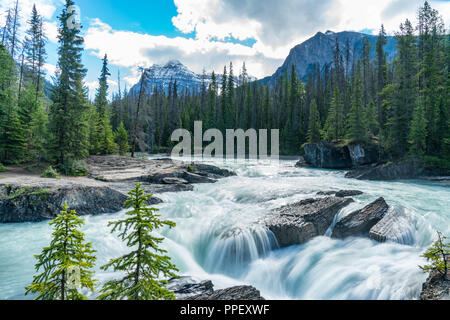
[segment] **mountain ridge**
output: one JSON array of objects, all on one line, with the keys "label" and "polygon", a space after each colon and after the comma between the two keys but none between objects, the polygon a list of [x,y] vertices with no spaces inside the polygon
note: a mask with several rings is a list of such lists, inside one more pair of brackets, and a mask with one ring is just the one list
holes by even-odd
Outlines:
[{"label": "mountain ridge", "polygon": [[[379,35],[370,35],[353,31],[334,32],[329,30],[324,33],[318,31],[314,36],[292,48],[283,65],[279,67],[273,75],[259,80],[260,83],[274,85],[277,79],[287,70],[290,72],[293,64],[302,81],[306,81],[308,77],[318,64],[322,71],[325,66],[331,66],[333,63],[333,56],[336,40],[337,39],[343,54],[348,40],[350,44],[350,52],[352,59],[351,63],[361,56],[361,51],[364,39],[368,38],[371,45],[371,58],[375,58],[375,45]],[[389,62],[393,60],[397,55],[396,42],[395,37],[387,36],[387,44],[384,48]]]}]

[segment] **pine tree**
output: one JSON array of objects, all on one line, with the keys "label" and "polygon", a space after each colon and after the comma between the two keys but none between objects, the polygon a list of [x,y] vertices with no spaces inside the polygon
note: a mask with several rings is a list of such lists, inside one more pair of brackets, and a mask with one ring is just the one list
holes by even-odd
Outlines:
[{"label": "pine tree", "polygon": [[373,101],[370,101],[365,111],[364,118],[364,123],[367,133],[368,138],[375,136],[379,130],[378,114],[377,109]]},{"label": "pine tree", "polygon": [[425,112],[423,104],[419,101],[416,107],[414,113],[413,119],[411,124],[410,141],[410,153],[415,156],[419,156],[423,155],[426,149],[427,125],[427,121],[425,117]]},{"label": "pine tree", "polygon": [[351,141],[356,142],[364,142],[366,138],[366,130],[364,126],[363,100],[361,77],[360,75],[361,71],[360,66],[357,66],[353,88],[352,106],[350,112],[348,116],[349,129],[348,130],[348,137]]},{"label": "pine tree", "polygon": [[439,12],[431,7],[428,1],[425,1],[424,6],[419,9],[418,18],[419,22],[417,27],[418,33],[418,62],[419,88],[425,110],[425,115],[427,122],[427,153],[434,155],[440,155],[441,151],[440,149],[443,132],[440,132],[443,128],[440,118],[441,105],[445,103],[443,97],[445,96],[446,76],[444,66],[446,31],[442,17],[439,16]]},{"label": "pine tree", "polygon": [[383,124],[385,120],[383,117],[382,106],[382,102],[383,98],[381,94],[382,90],[383,90],[387,83],[387,57],[384,48],[387,44],[387,38],[384,26],[382,24],[376,44],[376,54],[377,58],[376,60],[377,82],[377,97],[378,119],[379,127]]},{"label": "pine tree", "polygon": [[66,0],[66,4],[59,18],[60,28],[59,26],[58,72],[52,99],[53,103],[50,108],[50,131],[52,135],[51,148],[53,158],[63,171],[70,174],[70,168],[67,167],[73,160],[82,159],[88,156],[89,152],[89,136],[88,115],[89,107],[86,90],[83,86],[83,79],[86,73],[81,61],[84,41],[80,34],[80,29],[68,27],[67,21],[70,15],[67,9],[75,3],[71,0]]},{"label": "pine tree", "polygon": [[85,300],[88,298],[79,292],[80,288],[90,289],[92,292],[97,281],[92,279],[93,272],[92,269],[96,260],[95,253],[96,251],[92,249],[92,244],[85,241],[85,235],[79,230],[84,224],[84,220],[76,216],[75,210],[69,211],[67,204],[65,202],[63,211],[53,220],[49,223],[53,228],[52,240],[49,247],[44,248],[41,254],[36,256],[37,261],[36,268],[36,272],[43,271],[39,275],[35,276],[31,285],[26,288],[26,296],[30,293],[37,294],[36,300]]},{"label": "pine tree", "polygon": [[103,271],[112,268],[114,271],[123,273],[124,277],[119,280],[113,280],[106,283],[101,290],[100,300],[155,300],[164,299],[169,300],[174,299],[174,294],[165,288],[167,281],[161,280],[161,278],[174,277],[174,272],[179,270],[170,262],[170,257],[163,255],[168,252],[158,247],[164,240],[153,235],[153,232],[165,226],[172,228],[176,226],[173,222],[160,220],[160,216],[156,213],[157,209],[147,207],[146,203],[151,196],[146,196],[145,191],[139,183],[135,189],[129,192],[129,196],[124,206],[132,211],[127,212],[127,218],[119,221],[110,223],[112,227],[112,232],[120,231],[120,238],[125,241],[128,247],[134,248],[132,252],[116,259],[111,260],[108,264],[102,267]]},{"label": "pine tree", "polygon": [[24,133],[17,114],[17,102],[15,98],[15,90],[14,83],[16,79],[16,75],[15,62],[4,46],[0,46],[0,162],[7,164],[12,164],[22,162],[26,150]]},{"label": "pine tree", "polygon": [[99,87],[96,94],[95,101],[97,115],[96,132],[97,143],[96,148],[96,154],[104,155],[113,154],[116,148],[114,141],[114,136],[112,128],[110,122],[110,116],[108,108],[108,102],[107,98],[108,92],[108,87],[109,87],[107,82],[110,75],[108,67],[108,62],[107,55],[105,55],[103,60],[103,64],[101,74],[99,80]]},{"label": "pine tree", "polygon": [[393,152],[395,152],[397,157],[402,156],[407,153],[410,128],[409,127],[411,122],[414,109],[416,107],[418,95],[417,70],[416,66],[417,56],[416,38],[414,34],[414,29],[410,21],[406,20],[400,27],[400,32],[396,34],[398,53],[398,57],[394,63],[395,67],[394,89],[395,97],[392,105],[388,106],[392,109],[389,120],[391,132],[389,134],[393,147]]},{"label": "pine tree", "polygon": [[124,126],[123,122],[121,122],[116,132],[115,137],[115,141],[118,147],[119,153],[121,156],[125,156],[129,151],[130,150],[128,134]]},{"label": "pine tree", "polygon": [[44,33],[42,17],[38,13],[35,5],[33,5],[32,14],[30,20],[28,21],[29,27],[27,31],[24,43],[25,57],[26,63],[30,73],[30,77],[35,89],[35,95],[36,99],[39,97],[44,75],[43,69],[45,62],[46,54],[46,50],[45,48],[47,39]]},{"label": "pine tree", "polygon": [[339,92],[337,86],[334,91],[334,94],[328,114],[324,129],[324,139],[328,141],[338,141],[342,137],[343,133],[343,106]]},{"label": "pine tree", "polygon": [[310,108],[309,123],[308,138],[308,142],[311,143],[315,143],[320,142],[321,138],[321,134],[320,129],[321,128],[320,121],[320,115],[317,106],[316,100],[314,99],[311,103]]},{"label": "pine tree", "polygon": [[436,272],[441,275],[444,280],[450,280],[448,277],[448,269],[447,260],[450,255],[450,243],[446,243],[447,238],[440,232],[438,232],[438,239],[433,245],[422,257],[426,259],[432,264],[421,267],[422,270],[426,273],[432,272]]},{"label": "pine tree", "polygon": [[42,101],[36,100],[35,91],[36,89],[32,83],[28,83],[19,102],[18,114],[27,147],[26,158],[29,160],[39,160],[44,153],[44,147],[45,141],[48,137],[46,127],[47,123],[47,116],[45,113]]}]

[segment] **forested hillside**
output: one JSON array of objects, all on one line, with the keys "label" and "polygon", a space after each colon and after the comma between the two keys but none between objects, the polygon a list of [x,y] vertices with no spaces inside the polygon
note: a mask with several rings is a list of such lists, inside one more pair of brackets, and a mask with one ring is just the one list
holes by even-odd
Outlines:
[{"label": "forested hillside", "polygon": [[17,5],[9,11],[8,18],[1,31],[0,64],[0,161],[5,164],[13,164],[45,161],[57,166],[62,173],[81,174],[85,171],[81,160],[91,155],[134,152],[139,151],[148,152],[169,151],[173,145],[170,139],[172,131],[181,127],[193,131],[194,120],[202,120],[204,129],[217,128],[222,130],[235,128],[281,129],[280,144],[282,154],[300,154],[305,143],[322,141],[376,143],[382,148],[385,158],[394,160],[408,156],[424,156],[426,160],[437,166],[447,166],[450,160],[449,91],[450,37],[438,12],[426,2],[418,11],[418,24],[414,25],[408,20],[404,21],[395,35],[398,55],[391,63],[386,54],[387,36],[382,26],[375,44],[375,57],[370,39],[365,39],[358,58],[350,57],[336,40],[333,66],[316,66],[305,83],[301,81],[302,75],[297,74],[295,66],[280,76],[273,87],[250,81],[244,65],[236,83],[236,67],[231,64],[225,67],[222,75],[212,75],[211,82],[196,90],[180,90],[176,80],[171,82],[167,93],[159,87],[130,94],[126,91],[113,94],[112,100],[108,102],[109,90],[107,81],[110,76],[107,56],[99,64],[99,85],[94,102],[89,102],[83,80],[86,72],[82,64],[83,40],[80,30],[67,28],[67,8],[75,3],[71,0],[67,0],[65,8],[59,17],[59,30],[58,69],[50,104],[43,94],[44,80],[43,66],[46,58],[45,47],[46,39],[39,13],[34,8],[32,19],[26,22],[28,30],[25,39],[18,39],[18,28],[21,21]]}]

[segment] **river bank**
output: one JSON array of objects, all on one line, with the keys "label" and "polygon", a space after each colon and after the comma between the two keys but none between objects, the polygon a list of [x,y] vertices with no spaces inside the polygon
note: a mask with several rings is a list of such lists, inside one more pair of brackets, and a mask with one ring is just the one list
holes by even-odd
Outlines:
[{"label": "river bank", "polygon": [[[426,263],[420,256],[435,240],[436,231],[442,231],[444,235],[450,235],[450,190],[445,184],[421,181],[365,181],[345,178],[345,172],[317,169],[295,168],[295,160],[264,164],[213,159],[206,164],[237,173],[214,183],[191,184],[192,189],[184,192],[169,191],[154,194],[163,202],[155,205],[165,217],[177,223],[177,227],[172,230],[161,230],[161,236],[165,237],[164,247],[170,254],[181,275],[191,276],[201,280],[210,280],[214,285],[214,291],[231,288],[250,286],[257,289],[265,299],[419,299],[427,276],[417,267]],[[23,289],[33,277],[34,257],[49,241],[50,231],[46,221],[35,223],[0,224],[0,269],[4,271],[0,277],[0,299],[23,299]],[[86,225],[83,231],[98,251],[98,263],[95,276],[102,283],[114,277],[113,273],[103,271],[98,268],[111,258],[125,254],[127,249],[109,230],[108,221],[123,218],[124,212],[85,216]],[[284,220],[288,216],[296,217],[292,210],[310,206],[308,199],[333,199],[337,195],[354,200],[343,208],[333,207],[333,213],[324,206],[338,204],[340,200],[323,200],[323,210],[318,211],[325,218],[308,220],[320,233],[310,232],[312,238],[305,242],[297,238],[287,238],[294,243],[282,248],[273,240],[283,235],[270,231],[267,227],[289,228],[290,220]],[[361,228],[353,228],[351,221],[361,221],[359,212],[373,203],[380,203],[381,214],[386,215],[382,201],[375,202],[382,196],[390,208],[399,210],[401,217],[385,215],[387,221],[373,230],[373,238],[379,237],[396,218],[407,226],[405,237],[387,241],[383,239],[373,240],[366,231],[373,225],[360,224]],[[127,184],[131,181],[104,182],[100,180],[116,180],[115,170],[106,170],[110,165],[102,161],[104,169],[93,169],[95,176],[87,178],[90,183],[103,185]],[[283,220],[268,220],[266,219],[281,213]],[[333,237],[333,231],[341,220],[340,232]],[[381,217],[374,213],[374,224]],[[154,164],[159,156],[149,160]],[[335,219],[329,219],[337,209]],[[189,162],[184,164],[186,172]]]},{"label": "river bank", "polygon": [[[142,184],[149,194],[159,194],[170,192],[193,191],[193,183],[215,183],[220,178],[232,176],[233,172],[216,167],[197,163],[188,163],[165,158],[152,160],[113,156],[92,156],[85,161],[90,173],[85,177],[70,177],[64,176],[59,179],[48,179],[29,172],[20,167],[10,168],[0,176],[0,223],[23,222],[36,222],[54,218],[58,214],[65,202],[80,215],[92,215],[104,213],[114,213],[120,211],[129,191],[138,183]],[[156,197],[152,197],[149,204],[157,204],[163,201]]]}]

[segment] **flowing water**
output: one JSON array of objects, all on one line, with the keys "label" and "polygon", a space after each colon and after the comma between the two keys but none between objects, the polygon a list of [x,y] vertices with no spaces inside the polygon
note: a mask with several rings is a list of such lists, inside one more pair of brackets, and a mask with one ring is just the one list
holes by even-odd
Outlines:
[{"label": "flowing water", "polygon": [[[182,274],[212,280],[218,289],[241,284],[254,285],[266,299],[417,299],[426,277],[418,267],[426,262],[419,256],[434,242],[438,230],[450,237],[450,189],[448,185],[421,181],[373,182],[346,179],[343,172],[294,168],[294,161],[260,164],[241,161],[230,161],[214,160],[213,164],[236,171],[237,176],[220,180],[217,184],[195,185],[195,191],[157,195],[166,202],[158,207],[163,217],[177,222],[176,228],[162,230],[161,234],[166,238],[164,245]],[[314,196],[319,191],[335,190],[354,189],[365,191],[364,195],[355,198],[355,203],[342,210],[336,218],[335,222],[352,211],[361,208],[382,195],[391,206],[405,211],[410,230],[406,237],[398,239],[398,243],[378,243],[365,237],[336,240],[330,238],[331,228],[324,236],[316,238],[304,245],[280,249],[272,234],[264,229],[258,222],[269,213],[271,209]],[[30,283],[35,272],[33,255],[40,253],[41,249],[49,244],[51,232],[47,222],[39,223],[9,224],[0,225],[0,299],[24,299],[24,287]],[[106,223],[124,216],[124,212],[114,214],[86,217],[86,225],[83,230],[98,252],[98,261],[95,276],[101,283],[118,275],[111,272],[100,271],[99,267],[111,259],[127,252],[126,246],[111,233]]]}]

